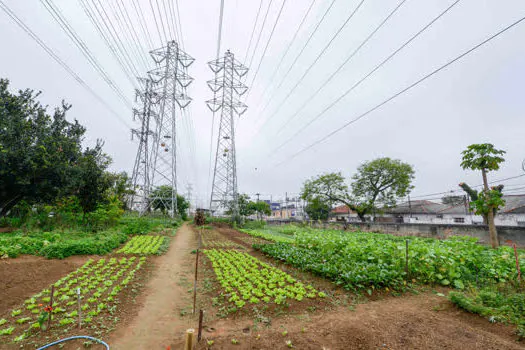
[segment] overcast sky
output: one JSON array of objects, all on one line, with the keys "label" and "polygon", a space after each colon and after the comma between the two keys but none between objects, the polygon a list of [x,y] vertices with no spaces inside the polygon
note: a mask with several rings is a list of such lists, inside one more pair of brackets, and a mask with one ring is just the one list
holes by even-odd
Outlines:
[{"label": "overcast sky", "polygon": [[[274,150],[423,27],[455,1],[449,0],[407,0],[390,19],[314,99],[309,98],[316,90],[401,1],[397,0],[366,0],[287,100],[283,100],[360,2],[356,0],[337,0],[284,81],[279,84],[333,0],[316,0],[296,40],[291,41],[312,0],[286,0],[282,13],[247,99],[248,111],[237,120],[238,191],[253,194],[260,191],[262,198],[280,198],[286,193],[297,194],[304,180],[323,172],[340,171],[349,178],[362,162],[385,156],[400,159],[413,165],[416,171],[414,196],[457,189],[459,181],[480,184],[480,174],[460,169],[461,152],[468,144],[490,142],[507,152],[505,163],[500,171],[489,176],[491,180],[523,174],[522,162],[525,157],[525,21],[516,27],[318,145],[294,157],[295,153],[376,105],[433,70],[525,15],[525,3],[521,0],[462,0],[426,31],[332,108],[280,149]],[[104,82],[54,20],[39,0],[1,0],[43,40],[68,65],[118,113],[119,119],[76,81],[4,13],[0,10],[0,30],[2,41],[0,53],[0,77],[10,78],[12,89],[30,88],[42,91],[41,100],[52,108],[64,100],[74,105],[67,117],[77,119],[88,128],[86,145],[92,145],[98,137],[106,141],[105,149],[114,159],[113,169],[131,172],[137,146],[130,138],[130,126],[137,127],[130,110]],[[208,206],[210,182],[210,136],[212,128],[212,114],[203,102],[213,96],[205,82],[214,77],[206,64],[216,56],[220,0],[178,0],[185,51],[196,59],[188,72],[196,79],[187,92],[193,99],[187,115],[180,116],[179,165],[179,191],[192,182],[197,205]],[[245,59],[260,0],[225,0],[221,53],[230,48],[240,62],[249,62],[256,47],[247,83],[252,81],[284,0],[262,0],[262,8],[250,51]],[[96,4],[99,0],[53,0],[56,5],[129,100],[134,101],[134,88],[83,10],[82,3]],[[124,3],[138,34],[142,33],[133,5],[139,2],[147,21],[154,47],[137,44],[128,30],[120,31],[133,59],[143,74],[149,68],[142,58],[145,51],[162,46],[151,10],[151,4],[170,7],[167,0],[102,0],[109,15],[117,5]],[[523,177],[505,183],[511,189],[525,183]],[[273,74],[289,45],[289,50],[277,74]],[[257,46],[257,41],[267,7],[268,15]],[[306,106],[283,128],[284,124],[307,102]]]}]

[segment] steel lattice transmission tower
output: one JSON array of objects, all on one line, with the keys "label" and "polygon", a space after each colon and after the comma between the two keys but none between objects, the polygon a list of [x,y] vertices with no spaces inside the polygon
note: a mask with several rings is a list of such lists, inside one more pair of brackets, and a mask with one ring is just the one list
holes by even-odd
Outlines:
[{"label": "steel lattice transmission tower", "polygon": [[210,207],[211,213],[222,212],[231,207],[233,216],[238,216],[238,202],[236,160],[235,137],[234,116],[241,116],[248,107],[238,99],[249,89],[239,80],[247,73],[248,69],[234,58],[234,54],[228,50],[224,56],[208,63],[209,67],[215,74],[215,79],[208,81],[208,85],[214,93],[214,98],[205,102],[213,113],[220,111],[219,131],[218,135]]},{"label": "steel lattice transmission tower", "polygon": [[[145,137],[141,137],[135,165],[137,169],[137,174],[134,169],[133,177],[134,181],[145,178],[144,185],[133,182],[134,188],[141,187],[142,203],[137,208],[142,215],[156,203],[164,206],[172,217],[176,215],[177,209],[177,117],[180,110],[188,106],[191,100],[186,94],[186,89],[193,80],[185,71],[195,60],[180,49],[178,44],[174,41],[169,41],[165,47],[151,51],[151,56],[156,64],[156,68],[148,72],[151,87],[148,101],[150,111],[147,118],[142,118],[143,126],[140,130],[145,130]],[[169,193],[154,191],[162,185],[167,185],[170,189]],[[143,125],[146,123],[154,124],[151,128]],[[145,139],[144,146],[141,148],[143,138]],[[145,105],[142,110],[149,110]],[[151,142],[147,141],[151,134]],[[144,168],[140,166],[136,164],[144,164]]]}]

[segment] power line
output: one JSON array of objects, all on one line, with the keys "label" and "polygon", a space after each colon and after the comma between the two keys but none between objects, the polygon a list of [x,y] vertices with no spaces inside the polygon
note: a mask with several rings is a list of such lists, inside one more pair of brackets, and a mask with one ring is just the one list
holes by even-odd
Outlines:
[{"label": "power line", "polygon": [[140,5],[140,1],[138,1],[138,5],[136,1],[137,0],[132,0],[132,6],[133,6],[141,27],[142,29],[143,35],[145,36],[151,50],[152,49],[156,46],[153,43],[145,17]]},{"label": "power line", "polygon": [[259,18],[260,12],[262,8],[263,0],[260,0],[259,6],[254,24],[250,38],[248,46],[246,52],[244,56],[243,64],[246,64],[246,60],[252,43],[253,38],[256,28],[257,23]]},{"label": "power line", "polygon": [[298,155],[325,141],[326,140],[350,125],[367,116],[371,113],[418,85],[461,59],[492,40],[509,30],[523,21],[525,17],[523,17],[508,26],[466,51],[450,61],[429,73],[382,102],[355,118],[345,123],[345,124],[319,139],[287,158],[283,161],[278,163],[278,165],[290,160],[294,158]]},{"label": "power line", "polygon": [[76,32],[65,18],[62,13],[51,0],[41,0],[41,2],[52,17],[57,22],[61,28],[77,47],[88,62],[107,84],[119,97],[128,108],[132,107],[131,103],[125,96],[121,90],[108,75],[105,70],[91,52],[85,43]]},{"label": "power line", "polygon": [[269,116],[261,127],[261,129],[277,114],[282,106],[289,98],[317,63],[330,47],[334,41],[348,24],[363,4],[365,0],[361,0],[355,9],[351,13],[328,42],[296,83],[277,107],[274,113]]},{"label": "power line", "polygon": [[149,1],[150,6],[154,19],[155,24],[159,38],[161,45],[159,46],[163,46],[163,43],[166,43],[168,39],[164,38],[163,40],[162,36],[158,22],[156,16],[153,5],[152,0]]},{"label": "power line", "polygon": [[222,33],[223,20],[224,8],[224,0],[221,0],[220,10],[219,19],[218,35],[217,44],[217,52],[216,57],[219,58],[220,54],[221,45]]},{"label": "power line", "polygon": [[[317,0],[312,0],[312,1],[305,14],[304,14],[302,19],[285,51],[271,76],[268,82],[272,82],[275,77],[275,76],[281,67],[283,62],[289,51],[296,39],[305,22],[307,17],[311,11],[316,1]],[[267,91],[271,84],[268,84],[261,95],[261,96],[265,96]],[[262,0],[261,3],[262,5]],[[255,30],[255,25],[254,28]]]},{"label": "power line", "polygon": [[134,74],[133,69],[127,61],[122,57],[123,55],[119,47],[115,47],[108,36],[104,31],[101,24],[97,20],[95,17],[95,13],[90,4],[86,1],[80,0],[80,3],[86,15],[93,25],[101,37],[119,65],[132,85],[137,89],[138,86],[134,78]]},{"label": "power line", "polygon": [[280,88],[284,82],[303,53],[308,45],[320,26],[323,22],[333,6],[337,0],[332,0],[329,6],[325,11],[323,15],[316,25],[314,29],[311,33],[309,37],[303,46],[301,50],[294,60],[284,76],[280,81],[279,85],[274,89],[274,93],[271,95],[266,104],[262,109],[259,114],[262,114],[266,109],[272,100],[275,94]]},{"label": "power line", "polygon": [[[285,5],[287,0],[283,0],[283,2],[280,9],[277,17],[272,28],[270,35],[267,41],[257,68],[250,84],[248,86],[253,87],[253,83],[254,83],[259,71],[266,54],[268,48],[276,28],[279,21]],[[247,95],[250,95],[249,94],[251,90],[250,88]],[[245,98],[247,99],[248,96]]]},{"label": "power line", "polygon": [[183,37],[182,26],[180,16],[180,12],[179,7],[178,0],[175,0],[176,9],[177,13],[177,21],[179,29],[180,37],[181,44],[184,51],[184,42]]},{"label": "power line", "polygon": [[309,96],[301,106],[282,126],[277,133],[278,134],[285,129],[285,128],[306,106],[310,102],[318,95],[321,90],[329,84],[332,80],[348,63],[368,42],[388,21],[398,10],[407,0],[402,0],[388,15],[365,39],[345,60],[324,82],[313,94]]},{"label": "power line", "polygon": [[323,115],[367,79],[394,57],[430,27],[447,13],[462,0],[457,0],[448,7],[426,25],[403,44],[369,72],[357,82],[331,103],[307,123],[300,128],[290,137],[278,146],[271,152],[274,152],[281,148],[292,140],[315,121]]},{"label": "power line", "polygon": [[264,30],[265,24],[271,7],[273,0],[270,0],[264,17],[263,20],[261,29],[259,32],[258,36],[248,67],[251,67],[253,62],[254,57],[256,53],[261,37]]},{"label": "power line", "polygon": [[52,49],[47,46],[43,40],[34,33],[2,0],[0,0],[0,6],[5,13],[27,34],[41,47],[70,75],[83,87],[113,114],[127,127],[129,128],[129,125],[121,118],[119,114],[114,111],[109,104],[98,95],[90,86],[67,65]]},{"label": "power line", "polygon": [[162,29],[164,36],[166,42],[168,42],[168,37],[167,37],[161,12],[158,0],[155,0],[158,12],[159,12],[159,20],[161,24]]}]

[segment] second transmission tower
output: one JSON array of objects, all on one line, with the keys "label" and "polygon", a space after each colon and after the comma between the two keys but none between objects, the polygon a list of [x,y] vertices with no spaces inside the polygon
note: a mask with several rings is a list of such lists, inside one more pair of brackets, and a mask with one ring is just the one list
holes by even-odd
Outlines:
[{"label": "second transmission tower", "polygon": [[214,93],[214,98],[205,102],[214,113],[220,111],[219,129],[217,143],[210,207],[212,214],[222,214],[229,209],[233,216],[237,217],[239,213],[238,202],[235,136],[234,117],[242,115],[248,107],[238,99],[247,91],[247,87],[239,79],[246,74],[248,69],[235,59],[234,54],[228,50],[224,56],[208,63],[209,67],[215,74],[215,79],[208,81],[208,85]]}]

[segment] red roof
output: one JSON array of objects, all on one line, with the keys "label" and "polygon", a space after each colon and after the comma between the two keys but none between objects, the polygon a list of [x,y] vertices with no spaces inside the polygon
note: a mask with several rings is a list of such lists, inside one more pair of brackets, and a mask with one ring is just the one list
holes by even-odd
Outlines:
[{"label": "red roof", "polygon": [[352,212],[346,205],[343,205],[336,207],[332,209],[331,213],[334,214],[348,214],[349,212],[352,213]]}]

